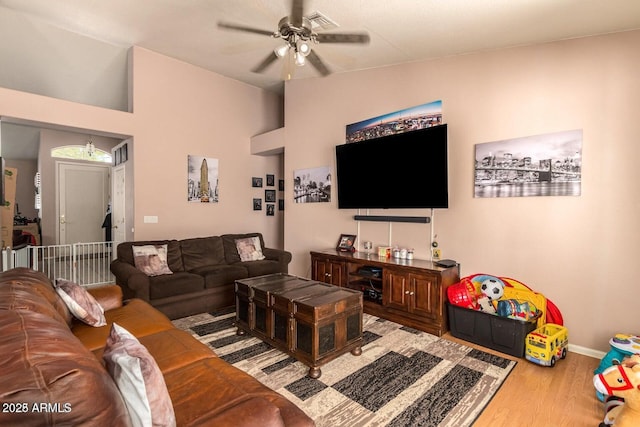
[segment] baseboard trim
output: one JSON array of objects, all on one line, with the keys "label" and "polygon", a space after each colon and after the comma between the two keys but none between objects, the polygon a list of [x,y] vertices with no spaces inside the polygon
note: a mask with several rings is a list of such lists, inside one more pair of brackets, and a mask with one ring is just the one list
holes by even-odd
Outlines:
[{"label": "baseboard trim", "polygon": [[577,345],[569,344],[568,350],[575,353],[591,357],[598,359],[602,359],[607,353],[600,351]]}]

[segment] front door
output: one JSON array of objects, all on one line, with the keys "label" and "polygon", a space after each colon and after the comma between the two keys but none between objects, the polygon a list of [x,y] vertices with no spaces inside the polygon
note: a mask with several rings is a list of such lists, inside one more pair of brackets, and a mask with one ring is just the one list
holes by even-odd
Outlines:
[{"label": "front door", "polygon": [[81,242],[105,242],[105,230],[102,226],[105,218],[109,201],[109,178],[110,166],[104,165],[83,164],[58,162],[58,192],[59,196],[58,211],[58,244],[69,244]]}]

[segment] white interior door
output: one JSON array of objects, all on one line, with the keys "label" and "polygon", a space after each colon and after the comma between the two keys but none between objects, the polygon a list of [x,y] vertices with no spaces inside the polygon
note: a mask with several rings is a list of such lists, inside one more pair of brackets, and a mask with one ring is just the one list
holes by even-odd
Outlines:
[{"label": "white interior door", "polygon": [[126,220],[125,216],[126,208],[126,191],[125,193],[126,176],[124,164],[113,169],[113,180],[112,215],[112,228],[113,226],[112,239],[115,242],[122,242],[126,241]]},{"label": "white interior door", "polygon": [[58,162],[58,190],[59,198],[58,209],[59,231],[58,240],[59,244],[69,244],[81,242],[101,242],[105,240],[105,231],[102,227],[105,217],[109,200],[109,176],[110,166],[105,165],[81,164]]}]

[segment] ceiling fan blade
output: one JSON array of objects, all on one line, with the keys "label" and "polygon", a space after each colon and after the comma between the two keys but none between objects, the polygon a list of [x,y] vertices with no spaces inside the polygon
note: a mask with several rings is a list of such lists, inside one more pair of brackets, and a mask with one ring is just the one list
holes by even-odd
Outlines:
[{"label": "ceiling fan blade", "polygon": [[274,52],[271,52],[268,56],[264,58],[264,60],[251,70],[252,72],[257,73],[261,73],[270,65],[275,61],[278,59],[278,58]]},{"label": "ceiling fan blade", "polygon": [[303,0],[292,0],[292,8],[290,17],[290,21],[292,25],[299,28],[302,26],[304,9],[304,5],[305,1]]},{"label": "ceiling fan blade", "polygon": [[316,35],[316,40],[321,43],[356,43],[365,44],[369,43],[370,39],[369,34],[365,33],[321,33]]},{"label": "ceiling fan blade", "polygon": [[329,69],[317,54],[313,50],[308,54],[307,59],[311,64],[314,68],[315,67],[322,76],[325,76],[331,73]]},{"label": "ceiling fan blade", "polygon": [[218,22],[218,27],[224,29],[234,30],[253,33],[258,34],[271,36],[275,35],[273,31],[264,30],[237,24],[222,22]]}]

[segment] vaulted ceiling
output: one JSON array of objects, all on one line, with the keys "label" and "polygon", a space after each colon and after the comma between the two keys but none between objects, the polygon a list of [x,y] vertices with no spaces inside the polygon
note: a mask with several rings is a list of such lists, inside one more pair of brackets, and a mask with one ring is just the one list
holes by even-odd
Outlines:
[{"label": "vaulted ceiling", "polygon": [[[314,26],[316,32],[369,32],[370,44],[354,45],[341,43],[313,45],[314,49],[332,72],[344,72],[441,57],[640,28],[640,1],[634,0],[305,0],[302,13],[306,16],[319,14],[323,17],[314,21],[334,27],[329,29]],[[274,63],[260,75],[250,71],[283,42],[268,35],[219,29],[217,23],[223,21],[275,32],[278,28],[278,21],[291,13],[291,0],[0,0],[0,6],[29,16],[60,28],[123,47],[137,45],[259,87],[282,90],[282,63]],[[295,78],[316,77],[319,73],[312,67],[306,65],[295,69]]]},{"label": "vaulted ceiling", "polygon": [[[640,28],[640,0],[316,0],[0,0],[0,9],[25,19],[63,30],[46,34],[47,44],[72,47],[64,33],[76,33],[124,50],[136,45],[265,89],[283,92],[283,59],[275,61],[260,74],[250,71],[284,42],[265,33],[277,32],[279,19],[292,14],[292,2],[301,5],[304,17],[313,17],[313,30],[318,33],[338,33],[367,32],[371,38],[369,44],[322,43],[311,45],[314,51],[332,72],[339,73],[436,58],[636,29]],[[15,158],[33,158],[36,148],[37,131],[28,127],[5,124],[3,139],[25,142],[3,146],[3,154]],[[308,64],[295,68],[294,79],[320,76],[318,71]],[[220,21],[263,30],[256,33],[221,29],[218,25]],[[27,56],[34,45],[21,46],[19,37],[3,41]],[[57,85],[75,87],[74,75],[69,73],[66,81],[56,81]],[[11,74],[12,61],[1,57],[4,75]],[[17,78],[29,78],[21,68],[13,74]],[[60,34],[60,40],[50,40]]]}]

